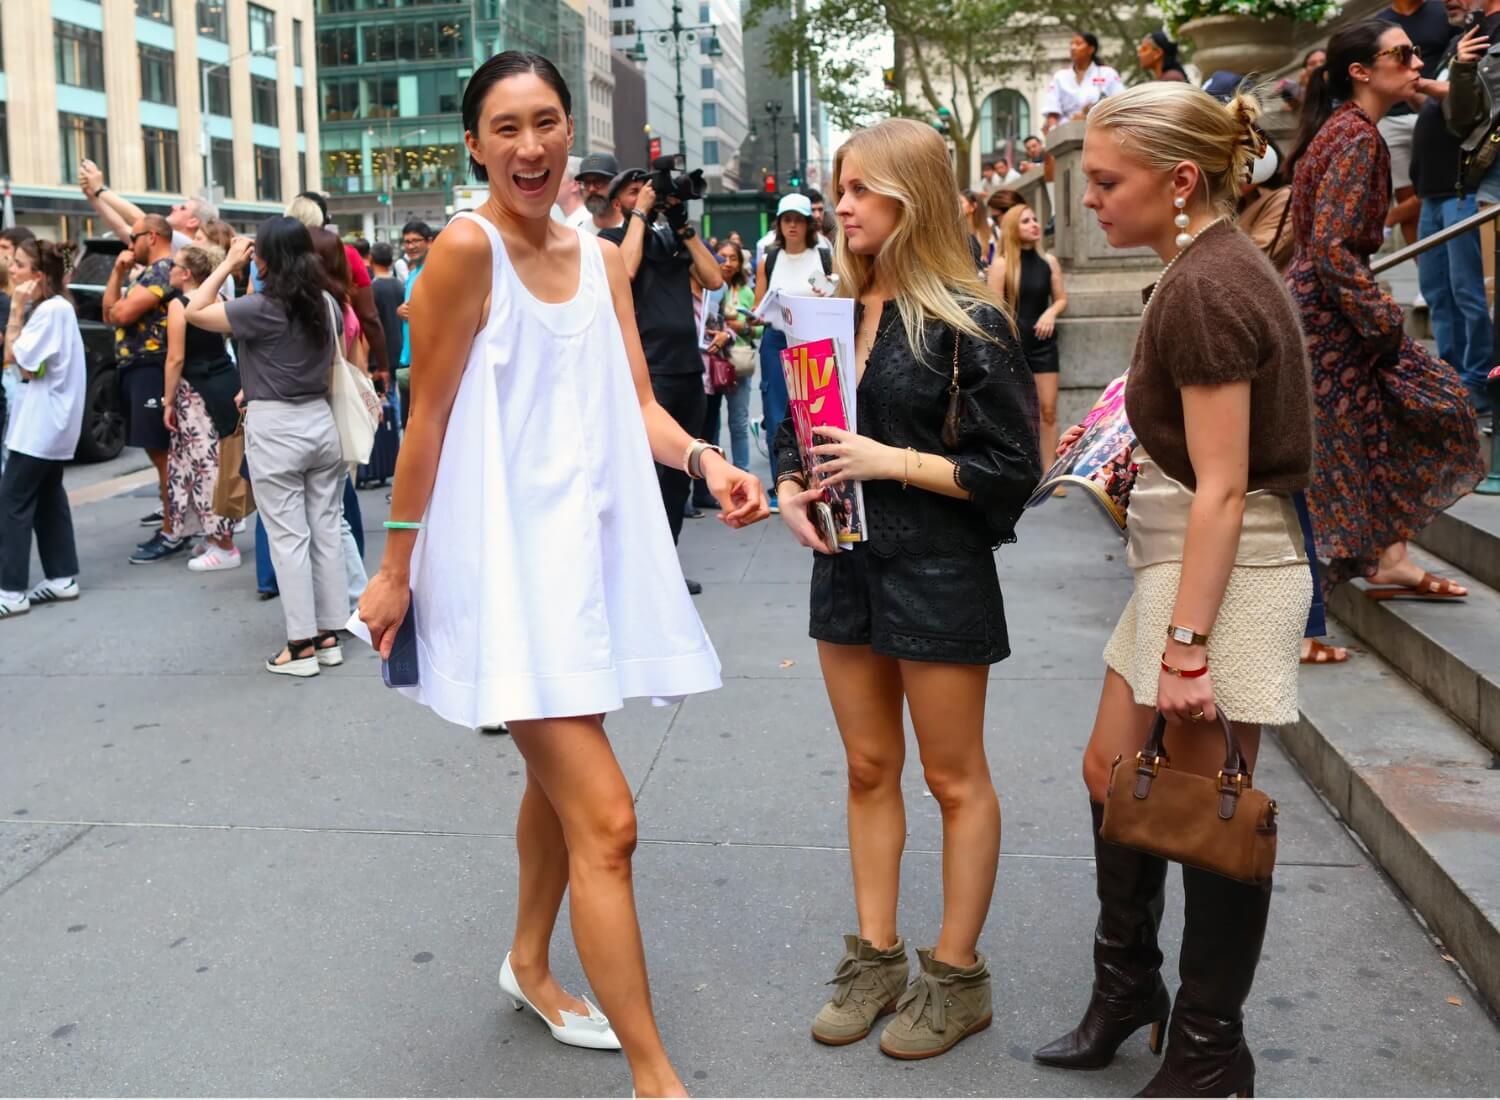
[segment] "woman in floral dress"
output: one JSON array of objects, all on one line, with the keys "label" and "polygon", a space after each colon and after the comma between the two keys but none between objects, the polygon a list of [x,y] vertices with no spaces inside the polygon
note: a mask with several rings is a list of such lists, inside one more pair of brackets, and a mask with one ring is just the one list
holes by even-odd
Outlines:
[{"label": "woman in floral dress", "polygon": [[[1316,419],[1314,469],[1308,500],[1319,556],[1331,561],[1324,578],[1325,589],[1357,575],[1370,579],[1379,598],[1456,599],[1467,594],[1461,584],[1426,573],[1406,556],[1406,543],[1440,512],[1469,492],[1484,473],[1476,414],[1457,372],[1404,334],[1402,308],[1377,283],[1368,258],[1381,245],[1390,198],[1389,152],[1375,125],[1391,106],[1419,90],[1421,60],[1401,27],[1370,20],[1342,28],[1329,42],[1327,63],[1310,77],[1296,155],[1292,213],[1298,247],[1285,277],[1302,314],[1312,369]],[[1346,652],[1309,640],[1303,660],[1321,664],[1346,660]]]}]

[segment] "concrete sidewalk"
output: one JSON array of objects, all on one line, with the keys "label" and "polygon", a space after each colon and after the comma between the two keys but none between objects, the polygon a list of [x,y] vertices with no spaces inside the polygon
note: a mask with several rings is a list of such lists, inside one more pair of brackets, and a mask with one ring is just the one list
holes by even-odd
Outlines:
[{"label": "concrete sidewalk", "polygon": [[[500,999],[494,978],[508,938],[515,887],[513,816],[524,779],[513,745],[444,724],[381,688],[375,658],[351,643],[347,665],[304,683],[269,677],[258,667],[282,637],[279,605],[255,601],[251,568],[200,577],[181,564],[127,566],[150,489],[76,509],[85,597],[0,626],[0,1093],[51,1095],[627,1095],[630,1083],[621,1057],[566,1049]],[[612,738],[639,800],[637,887],[661,1028],[688,1086],[700,1095],[1121,1095],[1141,1087],[1156,1063],[1138,1036],[1109,1070],[1079,1075],[1034,1066],[1029,1051],[1074,1024],[1087,998],[1094,904],[1087,808],[1077,768],[1097,695],[1102,645],[1129,590],[1122,548],[1085,500],[1072,498],[1031,513],[1000,560],[1015,656],[993,670],[988,743],[1006,820],[999,886],[983,944],[995,974],[995,1026],[939,1060],[908,1065],[883,1058],[871,1041],[838,1050],[813,1045],[806,1032],[854,919],[845,846],[843,758],[806,627],[808,558],[775,522],[735,535],[711,519],[687,523],[684,570],[706,584],[698,604],[725,664],[724,690],[664,710],[634,703],[609,720]],[[1379,871],[1270,741],[1256,781],[1283,805],[1281,864],[1261,975],[1247,1011],[1262,1095],[1468,1095],[1493,1093],[1500,1030]],[[939,925],[940,822],[912,750],[905,785],[910,833],[903,885],[903,934],[928,943]],[[384,491],[362,492],[372,568],[380,551]],[[583,986],[564,921],[553,958],[566,981]],[[1175,959],[1181,895],[1173,875],[1165,950]]]}]

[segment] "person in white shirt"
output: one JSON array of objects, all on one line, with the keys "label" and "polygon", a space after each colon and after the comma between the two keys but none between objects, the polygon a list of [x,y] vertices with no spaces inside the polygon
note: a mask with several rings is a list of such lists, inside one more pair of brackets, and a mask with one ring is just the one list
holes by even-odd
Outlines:
[{"label": "person in white shirt", "polygon": [[1071,66],[1056,72],[1043,93],[1042,110],[1045,119],[1044,134],[1062,121],[1083,119],[1091,107],[1101,99],[1125,91],[1125,84],[1115,68],[1097,63],[1098,38],[1090,32],[1081,31],[1073,34],[1069,49]]},{"label": "person in white shirt", "polygon": [[[825,209],[825,200],[821,193],[815,189],[808,189],[800,193],[800,197],[805,197],[810,213],[810,221],[812,226],[820,230],[823,224]],[[773,224],[772,229],[756,242],[753,269],[758,272],[765,255],[766,249],[777,242],[777,226]],[[832,241],[820,231],[815,234],[815,245],[817,249],[832,256]],[[787,201],[799,193],[782,197],[778,215],[779,220],[781,209],[785,209]],[[759,281],[757,277],[755,289],[759,290]]]},{"label": "person in white shirt", "polygon": [[585,209],[577,177],[581,164],[581,157],[569,156],[557,198],[552,207],[551,216],[554,220],[573,227],[581,225],[588,215]]},{"label": "person in white shirt", "polygon": [[[82,339],[75,312],[65,293],[66,262],[60,249],[49,241],[30,240],[17,245],[12,268],[12,306],[5,336],[4,364],[18,368],[22,382],[17,390],[6,436],[9,457],[0,480],[0,619],[27,612],[33,603],[77,598],[78,562],[70,509],[63,481],[64,466],[73,458],[81,433],[85,401],[86,365]],[[28,591],[32,536],[34,532],[45,580]]]}]

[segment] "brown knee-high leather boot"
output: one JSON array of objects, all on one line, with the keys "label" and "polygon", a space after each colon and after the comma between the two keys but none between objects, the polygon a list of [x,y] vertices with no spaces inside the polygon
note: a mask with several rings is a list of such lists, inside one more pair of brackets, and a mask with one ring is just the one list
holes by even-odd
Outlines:
[{"label": "brown knee-high leather boot", "polygon": [[1064,1068],[1101,1068],[1109,1063],[1122,1042],[1142,1026],[1153,1025],[1150,1048],[1158,1054],[1171,1003],[1159,973],[1163,958],[1156,939],[1162,915],[1166,860],[1101,840],[1099,833],[1103,818],[1103,804],[1091,802],[1100,911],[1094,939],[1095,979],[1091,999],[1081,1022],[1075,1029],[1033,1053],[1037,1062]]},{"label": "brown knee-high leather boot", "polygon": [[1252,986],[1263,943],[1271,895],[1271,882],[1248,884],[1184,866],[1185,920],[1180,959],[1181,983],[1173,1009],[1166,1056],[1159,1070],[1138,1097],[1250,1097],[1254,1095],[1255,1063],[1243,1035],[1243,1007]]}]

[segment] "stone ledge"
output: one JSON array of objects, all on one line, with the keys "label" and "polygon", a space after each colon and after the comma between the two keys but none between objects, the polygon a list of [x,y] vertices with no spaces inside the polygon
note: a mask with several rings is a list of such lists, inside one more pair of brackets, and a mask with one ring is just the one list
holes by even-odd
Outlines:
[{"label": "stone ledge", "polygon": [[1500,497],[1469,495],[1441,514],[1415,539],[1421,546],[1445,560],[1450,562],[1490,587],[1500,590]]}]

